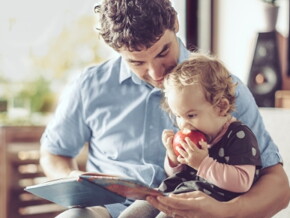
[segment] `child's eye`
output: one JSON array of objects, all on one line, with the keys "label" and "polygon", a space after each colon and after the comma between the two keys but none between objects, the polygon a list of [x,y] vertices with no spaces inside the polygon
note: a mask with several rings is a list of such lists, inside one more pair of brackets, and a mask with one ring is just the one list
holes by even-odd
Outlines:
[{"label": "child's eye", "polygon": [[188,118],[195,118],[197,115],[198,114],[188,114]]}]

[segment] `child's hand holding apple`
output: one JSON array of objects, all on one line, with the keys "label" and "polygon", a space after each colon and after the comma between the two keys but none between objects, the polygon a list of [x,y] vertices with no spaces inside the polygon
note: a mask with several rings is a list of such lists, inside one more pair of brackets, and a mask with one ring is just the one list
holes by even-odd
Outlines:
[{"label": "child's hand holding apple", "polygon": [[198,131],[188,130],[180,130],[174,135],[172,145],[173,152],[175,153],[177,157],[177,161],[183,164],[187,164],[193,168],[197,169],[202,161],[207,155],[208,157],[208,147],[206,138],[204,134]]}]

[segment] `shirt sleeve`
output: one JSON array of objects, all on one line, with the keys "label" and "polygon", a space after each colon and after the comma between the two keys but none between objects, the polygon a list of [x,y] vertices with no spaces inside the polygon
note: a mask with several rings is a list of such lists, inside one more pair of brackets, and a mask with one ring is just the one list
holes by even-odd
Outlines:
[{"label": "shirt sleeve", "polygon": [[81,85],[82,83],[82,79],[85,74],[81,74],[78,78],[69,84],[62,93],[57,107],[54,115],[51,121],[49,122],[41,139],[41,146],[48,150],[50,152],[54,154],[59,155],[70,157],[75,157],[79,152],[89,137],[90,131],[86,124],[84,120],[82,98],[82,89]]},{"label": "shirt sleeve", "polygon": [[236,90],[236,109],[233,115],[239,120],[246,124],[254,133],[258,141],[260,152],[261,152],[262,168],[264,168],[275,165],[282,162],[282,159],[277,146],[273,141],[271,137],[265,127],[257,106],[253,97],[249,90],[236,76],[232,75],[233,80],[238,83]]},{"label": "shirt sleeve", "polygon": [[166,155],[164,162],[164,168],[167,175],[167,176],[171,176],[178,172],[182,171],[184,168],[185,167],[181,164],[178,165],[174,167],[171,166],[169,162],[169,159]]},{"label": "shirt sleeve", "polygon": [[254,180],[255,170],[255,165],[230,165],[222,163],[217,162],[217,161],[210,157],[206,157],[202,162],[198,170],[197,175],[203,178],[209,182],[212,183],[220,188],[230,191],[235,192],[245,192],[249,190]]}]

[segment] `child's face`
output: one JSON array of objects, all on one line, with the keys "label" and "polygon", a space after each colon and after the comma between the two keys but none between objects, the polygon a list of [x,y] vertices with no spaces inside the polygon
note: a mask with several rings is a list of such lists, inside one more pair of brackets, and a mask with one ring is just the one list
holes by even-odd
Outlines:
[{"label": "child's face", "polygon": [[206,100],[203,92],[201,88],[197,83],[193,85],[186,86],[181,90],[171,89],[166,93],[168,104],[171,110],[176,117],[177,124],[180,129],[198,130],[202,132],[211,138],[217,135],[224,124],[224,116],[221,116],[220,108],[214,106]]}]

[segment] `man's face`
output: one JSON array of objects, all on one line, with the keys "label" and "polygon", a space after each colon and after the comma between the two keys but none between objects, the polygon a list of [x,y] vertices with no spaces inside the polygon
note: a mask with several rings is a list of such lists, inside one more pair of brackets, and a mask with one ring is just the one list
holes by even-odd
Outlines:
[{"label": "man's face", "polygon": [[179,48],[177,39],[176,35],[174,31],[166,30],[161,38],[154,44],[150,48],[139,51],[128,51],[128,49],[122,48],[118,51],[128,64],[131,70],[141,79],[149,83],[155,87],[161,88],[164,77],[171,69],[177,65],[179,54]]}]

